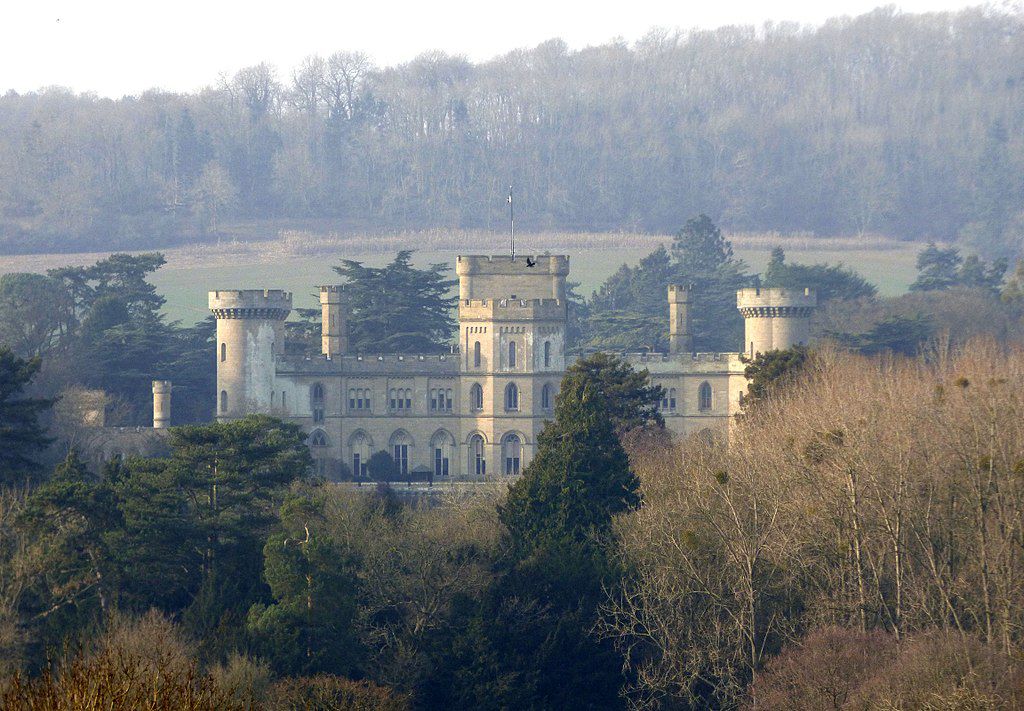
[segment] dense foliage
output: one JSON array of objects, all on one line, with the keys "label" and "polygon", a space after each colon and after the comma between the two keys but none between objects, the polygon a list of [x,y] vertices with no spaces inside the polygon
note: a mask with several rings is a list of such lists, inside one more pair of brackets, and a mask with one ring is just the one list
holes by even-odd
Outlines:
[{"label": "dense foliage", "polygon": [[344,306],[348,323],[348,346],[351,352],[404,353],[427,353],[445,348],[456,330],[453,314],[456,298],[451,292],[457,281],[444,278],[450,266],[436,263],[425,269],[417,269],[411,265],[412,250],[399,251],[392,262],[380,268],[368,267],[356,261],[346,260],[334,271],[344,279]]},{"label": "dense foliage", "polygon": [[477,64],[433,51],[399,67],[379,68],[358,52],[309,57],[295,69],[254,65],[191,95],[154,91],[113,100],[56,89],[0,97],[0,250],[9,251],[143,247],[211,237],[235,219],[322,218],[353,227],[503,227],[505,188],[516,184],[523,228],[674,230],[687,216],[704,211],[730,229],[828,234],[877,232],[918,239],[961,240],[996,254],[1011,248],[1022,227],[1024,62],[1021,15],[987,8],[912,16],[888,8],[810,28],[786,24],[686,32],[655,31],[631,46],[619,42],[572,51],[559,39]]}]

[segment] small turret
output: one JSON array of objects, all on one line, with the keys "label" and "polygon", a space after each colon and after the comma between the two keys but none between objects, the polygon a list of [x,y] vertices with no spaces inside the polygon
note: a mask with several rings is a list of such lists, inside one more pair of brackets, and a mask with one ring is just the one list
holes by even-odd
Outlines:
[{"label": "small turret", "polygon": [[692,352],[693,348],[689,310],[690,294],[688,287],[677,285],[668,285],[668,294],[670,329],[670,353],[675,354]]},{"label": "small turret", "polygon": [[335,285],[320,286],[320,301],[322,309],[322,353],[329,358],[339,355],[344,355],[347,351],[347,340],[346,311],[343,298],[344,294],[343,287]]},{"label": "small turret", "polygon": [[747,288],[737,291],[737,306],[745,320],[745,335],[744,350],[749,358],[773,350],[781,350],[808,343],[810,336],[810,318],[817,304],[816,293],[811,289],[761,288]]},{"label": "small turret", "polygon": [[209,307],[217,321],[217,419],[223,420],[241,417],[252,412],[265,412],[270,410],[274,379],[274,356],[284,351],[284,322],[292,308],[292,294],[279,290],[232,290],[209,292]]},{"label": "small turret", "polygon": [[169,381],[156,380],[152,381],[153,403],[153,429],[163,429],[170,426],[171,412],[171,403],[172,383]]}]

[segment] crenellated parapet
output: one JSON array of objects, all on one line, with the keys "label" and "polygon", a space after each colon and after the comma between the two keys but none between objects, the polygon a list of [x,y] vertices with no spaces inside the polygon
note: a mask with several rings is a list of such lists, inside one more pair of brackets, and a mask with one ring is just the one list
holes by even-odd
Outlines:
[{"label": "crenellated parapet", "polygon": [[220,290],[208,292],[208,307],[217,319],[238,319],[285,320],[292,309],[292,293],[281,290]]},{"label": "crenellated parapet", "polygon": [[818,304],[814,289],[807,288],[800,290],[781,288],[748,288],[737,291],[737,307],[745,318],[809,317]]},{"label": "crenellated parapet", "polygon": [[563,300],[542,298],[532,299],[467,299],[459,301],[459,321],[559,321],[566,319],[566,304]]},{"label": "crenellated parapet", "polygon": [[565,279],[569,273],[569,258],[564,255],[520,255],[514,259],[509,255],[462,255],[457,258],[456,271],[459,281],[459,300],[504,297],[523,299],[552,298],[564,301],[566,297]]},{"label": "crenellated parapet", "polygon": [[737,291],[737,306],[745,321],[745,335],[744,350],[747,356],[752,357],[759,353],[785,349],[808,343],[810,336],[810,318],[817,305],[816,292],[812,289],[760,288],[748,288]]}]

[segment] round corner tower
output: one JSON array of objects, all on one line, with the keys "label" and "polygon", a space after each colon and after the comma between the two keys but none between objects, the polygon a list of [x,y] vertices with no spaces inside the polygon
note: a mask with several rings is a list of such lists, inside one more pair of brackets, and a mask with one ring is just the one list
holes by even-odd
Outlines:
[{"label": "round corner tower", "polygon": [[217,420],[224,420],[242,417],[252,412],[269,411],[275,371],[274,355],[284,351],[284,322],[292,308],[292,294],[281,290],[231,290],[209,292],[209,307],[217,321]]},{"label": "round corner tower", "polygon": [[810,338],[810,318],[817,304],[816,294],[813,289],[759,288],[747,288],[737,291],[737,306],[745,320],[744,352],[749,357],[775,350],[781,350],[808,343]]}]

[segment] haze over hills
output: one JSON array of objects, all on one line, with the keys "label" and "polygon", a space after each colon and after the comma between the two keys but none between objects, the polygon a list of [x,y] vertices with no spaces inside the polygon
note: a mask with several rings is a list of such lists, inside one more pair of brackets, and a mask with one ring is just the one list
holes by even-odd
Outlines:
[{"label": "haze over hills", "polygon": [[357,52],[310,58],[297,68],[248,67],[211,89],[183,94],[156,92],[114,100],[55,89],[0,97],[0,253],[165,247],[214,239],[222,232],[259,234],[294,221],[327,231],[441,228],[504,229],[507,184],[516,185],[518,220],[523,229],[673,231],[694,214],[705,212],[727,229],[799,232],[825,236],[879,233],[904,239],[952,241],[990,257],[1015,254],[1024,225],[1024,14],[989,10],[906,16],[889,9],[812,28],[785,26],[651,34],[634,44],[615,43],[574,51],[558,40],[478,64],[436,51],[399,66],[379,68]]}]

